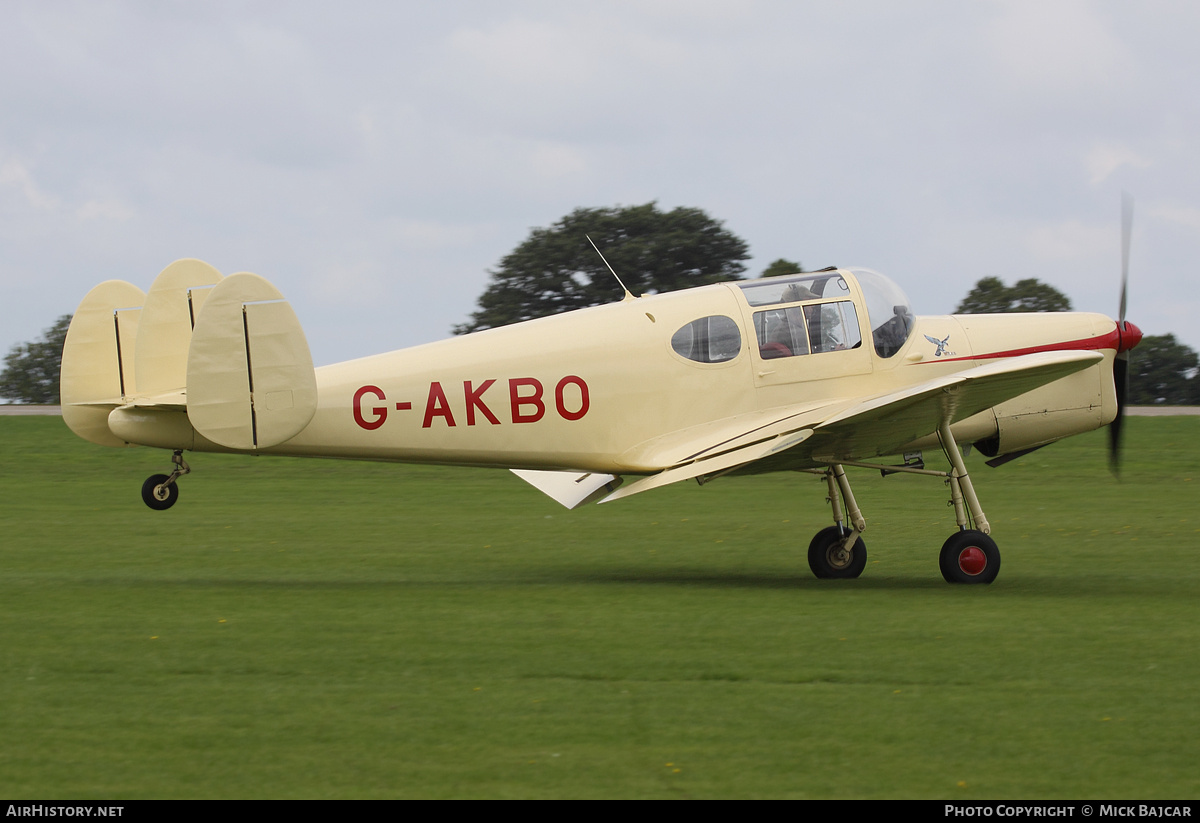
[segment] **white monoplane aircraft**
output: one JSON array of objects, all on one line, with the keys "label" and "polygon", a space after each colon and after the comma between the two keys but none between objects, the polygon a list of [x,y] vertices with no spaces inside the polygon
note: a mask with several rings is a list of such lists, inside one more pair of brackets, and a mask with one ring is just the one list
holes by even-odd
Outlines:
[{"label": "white monoplane aircraft", "polygon": [[[1119,321],[1091,313],[914,316],[901,289],[874,271],[837,269],[707,286],[617,302],[316,369],[298,319],[277,288],[253,273],[223,275],[199,260],[171,263],[145,293],[126,281],[104,281],[84,298],[70,327],[63,354],[61,384],[64,421],[82,438],[108,446],[141,445],[173,451],[173,472],[148,478],[141,494],[151,509],[166,509],[177,501],[185,451],[314,456],[507,468],[567,507],[614,500],[680,480],[781,471],[806,471],[825,475],[834,523],[813,537],[807,558],[817,578],[857,577],[865,567],[864,521],[842,467],[846,465],[946,477],[959,528],[940,549],[941,574],[950,582],[987,583],[995,579],[1001,559],[957,444],[965,442],[1002,461],[1067,436],[1112,424],[1114,453],[1123,404],[1127,355],[1142,333],[1124,319],[1124,284]],[[952,464],[949,473],[923,469],[918,450],[941,447]],[[877,462],[888,455],[907,455],[901,466]]]}]

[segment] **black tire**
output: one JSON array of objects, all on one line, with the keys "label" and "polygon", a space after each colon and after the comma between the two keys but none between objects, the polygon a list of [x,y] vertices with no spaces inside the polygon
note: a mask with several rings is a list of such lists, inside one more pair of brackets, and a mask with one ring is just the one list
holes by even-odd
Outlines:
[{"label": "black tire", "polygon": [[[155,510],[165,510],[171,507],[178,499],[180,490],[176,482],[166,486],[161,485],[168,480],[168,475],[158,474],[150,477],[145,481],[142,487],[142,498],[148,507]],[[156,489],[161,489],[160,493],[163,497],[156,495]]]},{"label": "black tire", "polygon": [[864,541],[859,537],[849,552],[845,551],[840,544],[843,535],[837,526],[830,526],[818,532],[809,544],[808,561],[813,574],[819,579],[846,579],[859,577],[864,569],[867,561],[867,553]]},{"label": "black tire", "polygon": [[942,575],[947,582],[967,584],[991,584],[999,573],[1001,559],[999,550],[996,544],[988,535],[976,530],[967,530],[956,533],[946,540],[940,552],[939,563]]}]

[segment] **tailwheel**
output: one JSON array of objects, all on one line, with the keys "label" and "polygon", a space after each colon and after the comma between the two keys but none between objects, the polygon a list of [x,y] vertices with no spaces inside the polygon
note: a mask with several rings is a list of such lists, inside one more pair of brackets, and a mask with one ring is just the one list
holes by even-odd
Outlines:
[{"label": "tailwheel", "polygon": [[142,487],[142,497],[147,506],[155,510],[164,510],[170,508],[179,498],[179,487],[168,475],[156,474],[147,478]]},{"label": "tailwheel", "polygon": [[861,537],[856,536],[851,548],[847,549],[844,544],[850,533],[843,533],[840,526],[830,526],[818,532],[809,544],[808,561],[813,574],[818,578],[827,579],[858,578],[866,566],[867,554],[865,544]]},{"label": "tailwheel", "polygon": [[997,577],[1000,566],[1000,553],[995,541],[981,531],[971,530],[964,530],[954,534],[946,540],[941,550],[939,561],[942,575],[948,583],[989,584]]},{"label": "tailwheel", "polygon": [[143,501],[153,510],[164,510],[170,508],[179,498],[179,489],[176,481],[182,476],[191,472],[190,468],[182,456],[182,450],[174,450],[172,457],[172,462],[175,467],[170,475],[155,474],[150,477],[143,484],[141,492]]}]

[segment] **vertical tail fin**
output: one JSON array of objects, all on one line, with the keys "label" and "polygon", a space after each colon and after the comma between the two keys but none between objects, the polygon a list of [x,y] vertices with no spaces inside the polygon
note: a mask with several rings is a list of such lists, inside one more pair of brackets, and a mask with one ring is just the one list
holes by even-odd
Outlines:
[{"label": "vertical tail fin", "polygon": [[84,298],[75,312],[64,343],[60,380],[60,391],[64,422],[80,437],[101,445],[122,446],[127,444],[108,429],[107,419],[111,410],[122,405],[136,390],[135,347],[145,292],[126,281],[108,280],[94,287]]},{"label": "vertical tail fin", "polygon": [[161,271],[146,294],[136,343],[136,368],[138,375],[138,393],[144,397],[180,391],[185,388],[188,352],[196,317],[206,296],[222,279],[220,272],[205,262],[194,259],[181,259],[172,263]]},{"label": "vertical tail fin", "polygon": [[197,432],[213,442],[231,448],[253,450],[277,445],[296,435],[309,423],[316,411],[317,394],[315,373],[307,342],[296,315],[279,291],[265,279],[248,272],[225,277],[211,292],[193,330],[187,364],[188,416]]}]

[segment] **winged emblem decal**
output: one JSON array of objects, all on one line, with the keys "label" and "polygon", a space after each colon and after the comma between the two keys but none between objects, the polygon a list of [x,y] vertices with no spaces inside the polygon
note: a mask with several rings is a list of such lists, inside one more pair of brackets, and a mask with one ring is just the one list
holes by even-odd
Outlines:
[{"label": "winged emblem decal", "polygon": [[950,335],[948,335],[943,339],[940,340],[930,335],[924,334],[925,339],[936,346],[935,357],[939,357],[945,355],[951,355],[956,354],[953,352],[948,352],[946,349]]}]

